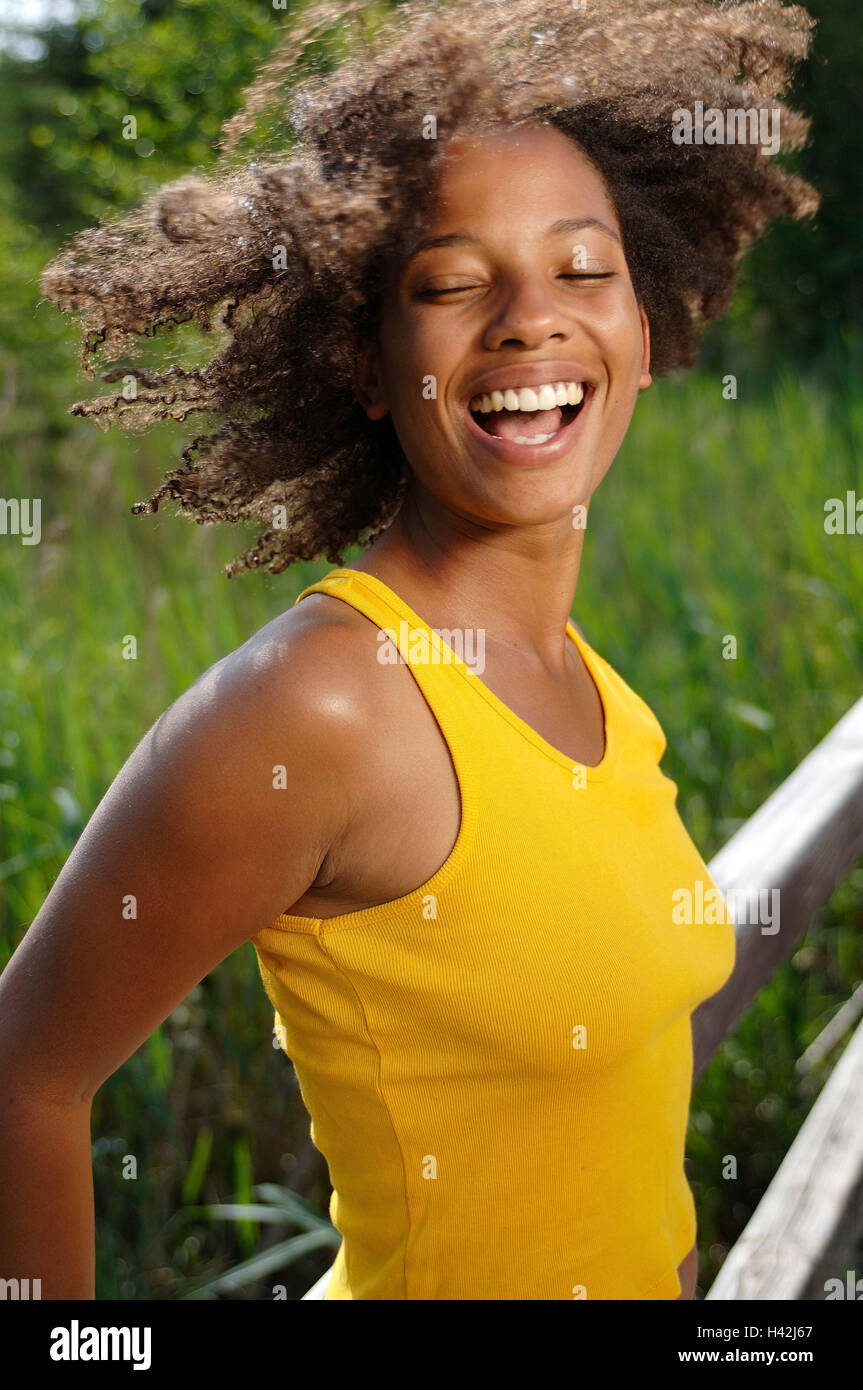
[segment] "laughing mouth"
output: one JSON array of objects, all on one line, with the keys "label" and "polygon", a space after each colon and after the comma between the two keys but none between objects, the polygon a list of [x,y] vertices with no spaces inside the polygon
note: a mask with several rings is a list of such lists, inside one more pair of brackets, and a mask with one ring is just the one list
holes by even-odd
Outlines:
[{"label": "laughing mouth", "polygon": [[470,413],[477,424],[490,436],[523,445],[540,445],[550,441],[575,420],[583,407],[586,396],[586,383],[559,381],[534,387],[497,390],[475,396],[469,403]]}]

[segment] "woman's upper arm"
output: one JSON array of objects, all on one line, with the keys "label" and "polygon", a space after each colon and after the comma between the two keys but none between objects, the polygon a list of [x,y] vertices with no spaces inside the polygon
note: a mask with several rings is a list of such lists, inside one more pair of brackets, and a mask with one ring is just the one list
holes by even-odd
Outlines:
[{"label": "woman's upper arm", "polygon": [[217,963],[295,902],[312,884],[329,846],[352,814],[351,776],[363,723],[362,698],[347,675],[337,625],[277,622],[203,674],[159,719],[132,754],[104,796],[0,980],[0,1069],[4,1088],[61,1102],[89,1100],[101,1084],[129,1057]]}]

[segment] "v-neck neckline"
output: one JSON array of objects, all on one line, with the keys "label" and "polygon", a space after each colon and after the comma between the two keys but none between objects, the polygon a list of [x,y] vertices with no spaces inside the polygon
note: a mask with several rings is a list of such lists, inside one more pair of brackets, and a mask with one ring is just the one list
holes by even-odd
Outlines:
[{"label": "v-neck neckline", "polygon": [[[578,632],[569,618],[566,624],[566,631],[582,658],[596,690],[603,713],[604,751],[599,763],[592,766],[578,761],[554,746],[512,709],[454,653],[447,643],[438,635],[441,646],[451,653],[450,664],[502,718],[543,754],[567,769],[571,776],[579,769],[583,769],[587,782],[605,780],[612,772],[617,762],[619,751],[619,734],[614,696],[601,665],[601,658]],[[431,632],[436,631],[381,579],[366,571],[341,567],[331,571],[324,578],[348,576],[361,583],[365,583],[397,613],[411,624]]]}]

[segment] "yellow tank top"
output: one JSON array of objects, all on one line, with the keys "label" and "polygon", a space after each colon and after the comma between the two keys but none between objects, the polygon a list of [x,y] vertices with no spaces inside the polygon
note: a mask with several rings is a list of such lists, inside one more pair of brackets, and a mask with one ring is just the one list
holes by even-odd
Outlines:
[{"label": "yellow tank top", "polygon": [[275,1034],[295,1068],[314,1143],[327,1160],[331,1184],[330,1216],[341,1237],[327,1299],[435,1300],[676,1299],[681,1289],[676,1269],[696,1240],[695,1204],[684,1171],[684,1147],[692,1079],[691,1010],[725,983],[734,965],[734,933],[724,902],[676,811],[677,785],[658,769],[666,739],[652,711],[569,623],[567,628],[596,684],[604,708],[606,745],[600,765],[581,767],[545,740],[486,687],[480,674],[380,579],[341,567],[301,592],[335,595],[374,621],[406,661],[448,744],[460,787],[462,810],[458,838],[447,860],[422,886],[392,901],[325,919],[283,914],[253,938],[264,986],[275,1011]]}]

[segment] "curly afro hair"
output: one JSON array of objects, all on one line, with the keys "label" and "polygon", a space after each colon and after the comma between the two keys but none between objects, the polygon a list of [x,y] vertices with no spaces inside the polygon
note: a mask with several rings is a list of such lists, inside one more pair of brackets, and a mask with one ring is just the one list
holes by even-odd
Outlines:
[{"label": "curly afro hair", "polygon": [[[245,95],[245,106],[224,126],[216,169],[209,180],[190,175],[162,187],[130,214],[79,233],[42,274],[42,292],[62,309],[81,315],[83,370],[133,356],[161,326],[192,322],[218,342],[205,366],[157,371],[115,366],[102,376],[111,383],[132,372],[136,390],[74,404],[69,411],[136,429],[203,411],[215,420],[212,432],[195,438],[153,497],[132,510],[153,513],[168,496],[199,523],[259,521],[263,528],[254,546],[227,567],[228,575],[259,566],[278,574],[299,558],[341,564],[348,545],[366,542],[392,524],[411,474],[389,418],[371,423],[354,395],[353,370],[359,343],[375,336],[387,266],[429,216],[447,137],[500,124],[552,124],[573,138],[603,175],[617,212],[634,289],[651,322],[653,375],[693,365],[701,328],[729,307],[742,255],[775,216],[804,217],[819,206],[815,190],[753,144],[678,144],[672,139],[673,113],[681,108],[779,108],[783,150],[804,144],[809,121],[778,103],[795,63],[807,55],[814,21],[803,8],[770,1],[714,4],[702,0],[515,0],[410,0],[382,17],[373,0],[318,0],[303,11]],[[238,156],[238,145],[263,125],[279,137],[275,148],[254,161]],[[308,60],[328,47],[337,56],[329,65]],[[436,116],[438,138],[426,139],[428,114]]]}]

